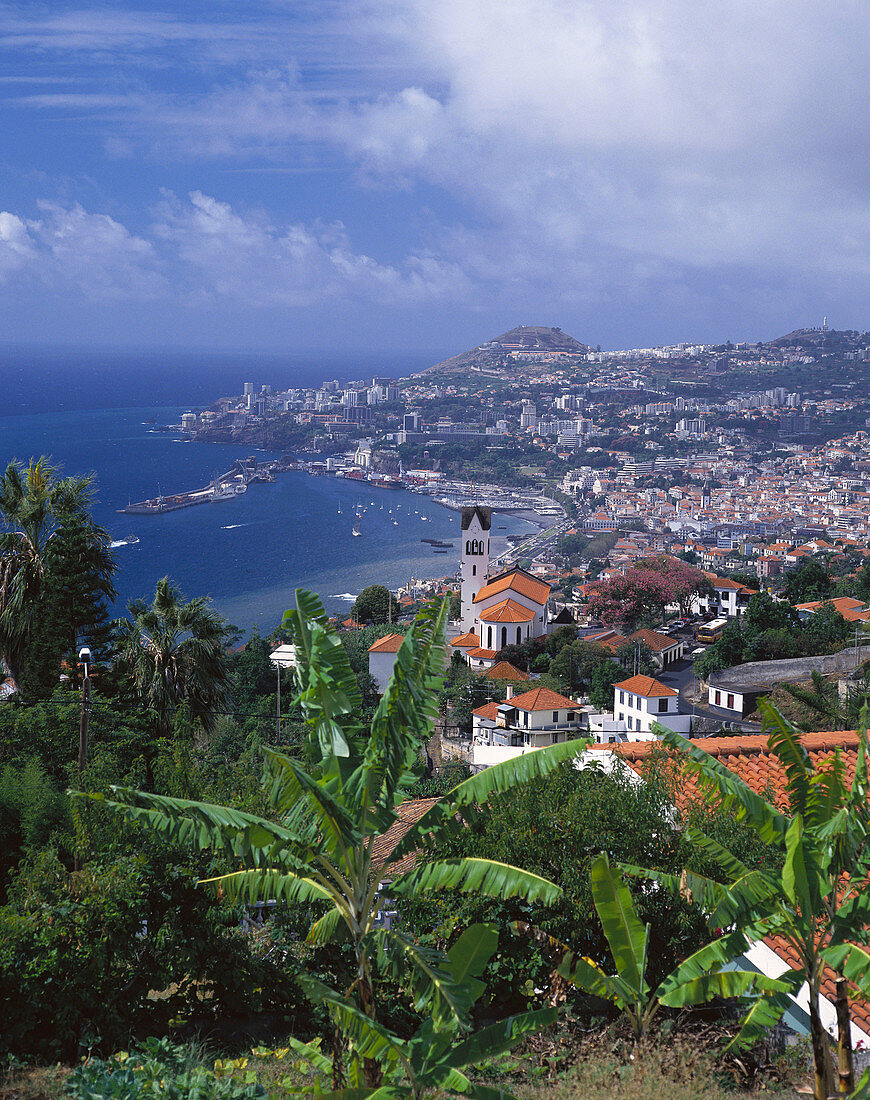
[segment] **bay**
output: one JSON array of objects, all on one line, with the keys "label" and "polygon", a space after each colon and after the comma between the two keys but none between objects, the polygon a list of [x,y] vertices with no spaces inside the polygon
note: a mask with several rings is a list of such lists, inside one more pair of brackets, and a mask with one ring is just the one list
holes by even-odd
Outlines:
[{"label": "bay", "polygon": [[[247,631],[256,625],[264,634],[279,624],[297,586],[316,590],[330,613],[348,611],[355,596],[367,584],[382,583],[392,588],[416,578],[450,575],[458,568],[459,517],[423,496],[400,490],[381,490],[349,481],[294,472],[279,475],[273,484],[254,484],[239,498],[155,516],[134,516],[118,513],[128,502],[202,486],[246,454],[274,455],[245,446],[199,443],[154,430],[154,424],[177,422],[190,405],[141,405],[131,408],[82,408],[0,417],[0,461],[50,455],[66,474],[94,473],[96,481],[95,517],[117,541],[133,533],[141,541],[114,550],[118,565],[116,614],[121,614],[131,598],[151,599],[157,579],[168,575],[188,598],[207,594],[230,622]],[[454,552],[435,556],[421,537],[454,541]],[[533,530],[527,522],[507,516],[501,518],[506,534]],[[361,537],[351,535],[355,510],[361,510]]]}]

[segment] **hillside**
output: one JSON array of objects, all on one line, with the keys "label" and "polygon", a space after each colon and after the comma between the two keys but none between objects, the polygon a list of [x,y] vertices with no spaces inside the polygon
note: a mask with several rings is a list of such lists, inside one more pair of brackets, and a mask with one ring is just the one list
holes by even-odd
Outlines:
[{"label": "hillside", "polygon": [[495,370],[505,368],[517,358],[524,360],[533,360],[538,357],[573,355],[584,355],[592,349],[554,327],[521,325],[476,347],[445,360],[427,369],[424,373],[446,373],[464,369]]}]

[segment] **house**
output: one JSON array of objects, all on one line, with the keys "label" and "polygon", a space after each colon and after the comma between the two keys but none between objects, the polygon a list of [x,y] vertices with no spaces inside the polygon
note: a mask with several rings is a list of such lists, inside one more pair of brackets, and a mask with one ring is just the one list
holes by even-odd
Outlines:
[{"label": "house", "polygon": [[850,597],[845,596],[826,601],[822,600],[794,605],[801,621],[806,621],[813,613],[817,611],[826,603],[830,603],[833,607],[846,621],[859,623],[870,622],[870,609],[865,602]]},{"label": "house", "polygon": [[397,654],[404,640],[404,635],[391,633],[375,641],[368,649],[369,672],[375,681],[378,693],[383,695],[391,677]]},{"label": "house", "polygon": [[708,594],[695,596],[692,606],[693,613],[716,617],[733,618],[739,617],[745,610],[755,591],[740,583],[729,578],[722,578],[706,573],[713,590],[712,595]]},{"label": "house", "polygon": [[659,669],[664,669],[675,662],[680,660],[684,657],[685,645],[681,640],[643,627],[630,635],[628,641],[639,641],[648,647],[651,651]]},{"label": "house", "polygon": [[539,748],[580,737],[586,727],[588,708],[571,699],[542,686],[515,696],[509,686],[507,698],[502,703],[492,702],[473,710],[471,768],[475,771]]},{"label": "house", "polygon": [[531,681],[531,676],[527,673],[518,669],[509,662],[505,661],[501,661],[494,665],[488,670],[481,674],[481,678],[496,681],[500,680],[507,681],[520,682]]},{"label": "house", "polygon": [[624,723],[626,731],[637,735],[636,740],[656,740],[652,726],[656,721],[677,732],[690,732],[691,716],[679,714],[679,695],[676,690],[649,676],[635,675],[614,685],[614,705],[613,716],[617,723]]}]

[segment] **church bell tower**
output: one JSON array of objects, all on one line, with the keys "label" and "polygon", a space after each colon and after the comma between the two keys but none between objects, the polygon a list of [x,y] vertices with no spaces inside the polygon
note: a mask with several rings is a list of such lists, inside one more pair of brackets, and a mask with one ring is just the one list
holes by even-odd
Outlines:
[{"label": "church bell tower", "polygon": [[487,580],[489,571],[491,508],[474,506],[462,508],[461,515],[461,621],[463,634],[474,630],[475,609],[474,604],[474,597]]}]

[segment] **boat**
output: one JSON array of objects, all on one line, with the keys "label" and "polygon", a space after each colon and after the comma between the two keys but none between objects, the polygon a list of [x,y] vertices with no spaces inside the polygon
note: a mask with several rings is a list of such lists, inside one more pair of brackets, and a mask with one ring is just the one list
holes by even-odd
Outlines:
[{"label": "boat", "polygon": [[361,531],[359,527],[359,522],[355,522],[352,529],[352,534],[355,538],[361,536]]}]

